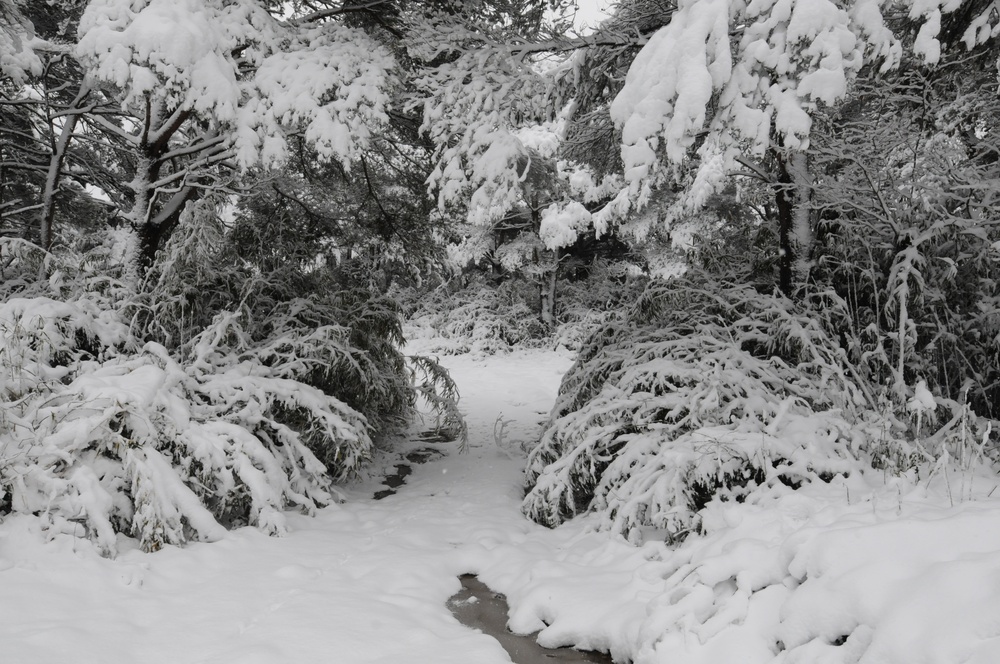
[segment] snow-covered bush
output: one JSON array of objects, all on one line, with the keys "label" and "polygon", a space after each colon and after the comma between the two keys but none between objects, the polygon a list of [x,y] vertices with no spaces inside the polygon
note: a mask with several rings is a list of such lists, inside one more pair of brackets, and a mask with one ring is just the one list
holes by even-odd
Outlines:
[{"label": "snow-covered bush", "polygon": [[51,263],[51,255],[40,247],[22,239],[11,237],[0,237],[0,299],[5,299],[37,290],[39,276],[45,272]]},{"label": "snow-covered bush", "polygon": [[441,414],[443,425],[462,433],[455,386],[445,371],[429,360],[416,360],[420,381],[403,354],[399,307],[386,297],[354,289],[344,290],[298,269],[264,274],[230,248],[228,237],[204,214],[197,221],[189,214],[138,293],[114,280],[114,241],[85,255],[46,256],[49,279],[38,280],[40,266],[27,260],[18,296],[0,302],[0,512],[37,514],[54,529],[88,537],[106,554],[115,554],[118,533],[135,536],[146,551],[191,540],[214,540],[230,525],[253,525],[276,535],[284,530],[283,510],[295,508],[310,512],[336,499],[332,483],[355,473],[370,455],[374,439],[397,431],[409,420],[418,395],[426,397]]},{"label": "snow-covered bush", "polygon": [[160,261],[149,272],[147,288],[133,306],[135,319],[144,331],[143,336],[160,341],[169,348],[190,353],[191,331],[205,328],[220,311],[238,312],[243,337],[234,339],[230,351],[239,355],[251,347],[264,363],[281,371],[282,376],[306,383],[335,397],[365,415],[372,438],[377,439],[394,434],[410,420],[416,396],[403,351],[402,313],[398,304],[391,297],[338,281],[336,273],[316,259],[316,239],[265,227],[254,217],[240,219],[233,230],[227,233],[211,208],[193,208],[189,219],[176,231]]},{"label": "snow-covered bush", "polygon": [[[994,56],[982,53],[979,61],[962,59],[942,64],[930,82],[913,69],[886,80],[873,76],[860,80],[855,89],[856,105],[817,117],[817,126],[823,128],[810,155],[813,172],[824,174],[813,189],[811,205],[823,215],[816,223],[811,279],[827,284],[850,304],[851,356],[859,369],[879,382],[893,385],[897,403],[906,400],[905,387],[923,379],[934,394],[973,405],[980,415],[1000,418],[1000,271],[995,257],[1000,236],[997,227],[982,220],[997,215],[995,161],[982,155],[995,153],[1000,140],[995,119],[1000,117],[1000,104],[991,91],[995,81],[980,71],[983,62],[993,63]],[[924,99],[913,99],[912,90],[923,88]],[[886,124],[888,115],[899,119]]]},{"label": "snow-covered bush", "polygon": [[99,297],[84,295],[66,302],[47,298],[12,299],[0,305],[0,359],[3,405],[0,420],[0,503],[5,511],[38,514],[54,528],[88,536],[108,555],[116,551],[116,533],[134,534],[146,551],[192,539],[215,540],[226,525],[251,524],[276,534],[284,529],[282,510],[292,505],[308,511],[332,501],[328,470],[310,449],[321,439],[341,475],[359,466],[371,447],[363,416],[336,398],[285,375],[288,366],[266,363],[268,348],[237,355],[228,344],[244,335],[235,316],[221,316],[193,340],[188,354],[176,358],[160,344],[136,340],[120,313]]},{"label": "snow-covered bush", "polygon": [[623,309],[631,305],[642,292],[650,278],[635,265],[626,261],[613,261],[597,258],[589,263],[577,261],[568,265],[565,271],[571,276],[559,284],[558,291],[557,312],[559,323],[553,334],[554,345],[577,351],[581,349],[595,329],[602,326]]},{"label": "snow-covered bush", "polygon": [[477,284],[454,293],[444,287],[425,295],[408,322],[409,336],[424,336],[429,338],[425,344],[426,352],[448,354],[472,353],[486,355],[508,352],[515,347],[529,347],[542,345],[548,340],[549,331],[526,301],[524,295],[514,283],[507,282],[497,287]]},{"label": "snow-covered bush", "polygon": [[633,541],[641,540],[643,529],[654,528],[669,539],[679,539],[699,526],[699,512],[712,498],[741,501],[757,489],[780,483],[793,487],[875,467],[903,471],[918,463],[936,459],[961,434],[953,421],[937,435],[912,444],[902,437],[908,425],[883,399],[884,394],[856,374],[836,336],[841,304],[833,294],[818,295],[812,303],[796,304],[781,297],[762,294],[748,286],[719,284],[694,275],[650,287],[633,307],[595,332],[564,380],[545,435],[529,457],[526,478],[528,490],[522,509],[532,519],[553,526],[587,509],[601,512],[603,527],[620,532]]},{"label": "snow-covered bush", "polygon": [[590,263],[575,261],[566,268],[567,277],[558,281],[556,306],[557,324],[551,328],[542,322],[538,309],[539,298],[537,286],[516,276],[496,285],[473,273],[464,278],[469,282],[456,290],[457,280],[431,289],[410,288],[398,290],[394,295],[400,300],[407,315],[406,336],[411,340],[421,339],[421,347],[430,353],[453,354],[470,353],[488,355],[505,352],[518,348],[562,346],[577,351],[593,330],[605,322],[611,314],[635,300],[648,278],[640,274],[632,274],[625,264],[596,259]]}]

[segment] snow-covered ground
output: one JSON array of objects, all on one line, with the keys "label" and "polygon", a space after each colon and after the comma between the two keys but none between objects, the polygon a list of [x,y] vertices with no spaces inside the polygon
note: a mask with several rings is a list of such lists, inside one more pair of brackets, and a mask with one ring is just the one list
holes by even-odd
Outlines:
[{"label": "snow-covered ground", "polygon": [[415,467],[397,494],[375,502],[378,478],[346,488],[347,502],[311,516],[289,515],[290,534],[272,539],[251,528],[236,530],[220,541],[145,554],[124,542],[117,560],[102,559],[86,542],[61,535],[49,540],[29,518],[12,517],[0,524],[0,662],[15,664],[291,663],[484,664],[509,661],[495,640],[456,622],[445,601],[459,589],[458,575],[471,572],[508,597],[514,631],[541,631],[543,644],[609,649],[614,657],[652,664],[836,664],[943,664],[1000,662],[1000,493],[989,498],[988,478],[952,477],[950,497],[925,488],[905,491],[891,481],[847,502],[836,482],[807,496],[788,492],[766,505],[711,504],[705,517],[706,537],[691,538],[675,551],[655,541],[636,548],[592,530],[587,518],[550,531],[525,520],[520,513],[522,455],[519,444],[533,439],[571,358],[547,350],[492,357],[442,357],[461,387],[470,426],[470,452],[460,455],[450,443],[447,456]]}]

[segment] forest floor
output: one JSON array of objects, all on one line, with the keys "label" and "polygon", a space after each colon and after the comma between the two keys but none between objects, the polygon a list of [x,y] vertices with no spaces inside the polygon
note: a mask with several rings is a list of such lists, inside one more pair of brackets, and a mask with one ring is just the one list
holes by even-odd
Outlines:
[{"label": "forest floor", "polygon": [[[929,491],[904,493],[889,481],[880,493],[839,506],[825,496],[792,494],[773,506],[721,506],[707,514],[709,533],[672,550],[659,541],[635,547],[594,529],[588,516],[551,531],[526,520],[520,513],[524,448],[535,439],[572,358],[553,351],[521,351],[504,357],[442,357],[462,390],[462,406],[470,424],[469,451],[460,454],[457,443],[408,442],[378,457],[367,478],[345,488],[346,502],[322,510],[315,516],[289,515],[290,533],[273,539],[250,527],[231,531],[223,540],[144,554],[123,538],[117,559],[102,559],[87,542],[67,536],[47,537],[32,519],[12,516],[0,525],[0,661],[13,664],[311,664],[490,664],[510,661],[496,639],[458,623],[446,604],[460,589],[459,575],[473,574],[510,601],[510,628],[519,634],[540,631],[539,642],[550,647],[567,645],[610,651],[616,661],[731,664],[875,662],[917,664],[1000,662],[1000,506],[992,499],[949,500]],[[389,474],[403,479],[388,495],[382,479]]]},{"label": "forest floor", "polygon": [[[86,542],[65,536],[49,540],[31,519],[11,517],[0,528],[0,660],[12,664],[147,664],[228,663],[308,664],[313,662],[368,663],[488,664],[510,661],[496,640],[458,623],[445,604],[460,588],[459,575],[473,573],[522,608],[512,621],[525,632],[539,629],[538,606],[567,613],[569,630],[555,629],[542,640],[551,645],[578,642],[593,648],[608,647],[604,638],[587,635],[590,625],[623,610],[606,599],[628,588],[639,594],[648,586],[637,573],[644,565],[643,551],[584,530],[583,523],[553,532],[528,521],[519,513],[524,455],[519,446],[535,437],[571,359],[565,354],[537,351],[490,359],[444,358],[461,386],[470,428],[469,452],[460,454],[455,443],[407,443],[376,460],[368,479],[346,487],[346,502],[320,511],[316,517],[290,515],[290,533],[273,539],[252,528],[235,529],[222,541],[169,548],[147,555],[123,538],[117,559],[102,559]],[[375,500],[397,463],[412,468],[394,494]],[[429,446],[444,454],[411,455]],[[555,605],[548,601],[553,589],[561,590]]]}]

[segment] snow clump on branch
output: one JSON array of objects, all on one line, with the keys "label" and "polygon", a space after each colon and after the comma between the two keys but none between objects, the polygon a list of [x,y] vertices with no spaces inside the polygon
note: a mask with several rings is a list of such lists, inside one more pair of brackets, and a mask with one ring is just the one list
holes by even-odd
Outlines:
[{"label": "snow clump on branch", "polygon": [[[611,105],[611,116],[622,132],[622,154],[626,184],[601,217],[621,217],[649,202],[653,189],[670,176],[672,169],[688,161],[695,149],[701,157],[720,152],[732,158],[746,150],[757,157],[776,146],[789,151],[808,148],[813,114],[820,106],[830,106],[843,99],[862,66],[873,65],[884,71],[898,67],[903,57],[903,44],[887,23],[888,11],[898,4],[907,6],[909,19],[921,24],[912,51],[930,65],[941,57],[941,15],[958,10],[963,3],[952,0],[923,0],[906,4],[879,0],[681,0],[668,23],[651,37],[630,66],[624,87]],[[996,3],[989,3],[973,20],[962,38],[970,48],[995,36]]]},{"label": "snow clump on branch", "polygon": [[80,23],[76,54],[92,78],[123,90],[122,106],[140,108],[149,102],[174,114],[192,113],[207,120],[216,131],[232,131],[231,142],[238,162],[245,167],[277,163],[286,156],[285,129],[299,128],[322,156],[349,164],[370,139],[370,127],[387,120],[386,107],[395,61],[385,48],[360,31],[337,25],[300,26],[274,18],[255,0],[224,2],[217,0],[143,0],[139,2],[96,0],[89,3]]}]

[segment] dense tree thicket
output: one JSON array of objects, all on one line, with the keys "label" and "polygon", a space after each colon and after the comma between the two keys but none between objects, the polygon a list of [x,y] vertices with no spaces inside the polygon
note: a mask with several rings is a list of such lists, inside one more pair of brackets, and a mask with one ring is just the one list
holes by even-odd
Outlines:
[{"label": "dense tree thicket", "polygon": [[[638,541],[649,527],[677,540],[700,528],[699,512],[712,498],[746,501],[778,484],[795,487],[873,469],[925,476],[950,459],[995,463],[1000,314],[997,299],[995,177],[997,140],[995,47],[989,35],[997,15],[989,3],[949,15],[930,5],[871,24],[873,3],[797,3],[777,15],[731,3],[733,21],[754,20],[735,36],[708,3],[679,3],[669,24],[631,66],[624,90],[610,106],[621,124],[627,186],[606,209],[629,210],[667,188],[673,201],[652,223],[669,222],[676,229],[715,208],[717,220],[690,259],[700,268],[673,282],[653,284],[635,304],[594,332],[565,381],[546,433],[529,460],[525,514],[551,525],[588,509],[602,513],[602,525]],[[731,205],[717,207],[730,186]]]},{"label": "dense tree thicket", "polygon": [[[402,356],[401,307],[388,293],[416,293],[457,273],[477,286],[472,296],[429,312],[468,347],[531,342],[572,314],[581,353],[528,468],[526,514],[551,525],[589,508],[602,511],[605,524],[632,536],[650,524],[677,536],[697,527],[697,509],[720,490],[744,496],[769,482],[824,482],[848,460],[895,471],[938,461],[973,441],[982,460],[995,453],[990,422],[998,414],[997,211],[996,39],[1000,7],[986,0],[623,0],[599,30],[575,34],[566,0],[374,0],[51,0],[41,3],[0,0],[0,367],[0,511],[38,514],[58,529],[83,530],[111,553],[116,532],[137,535],[146,548],[214,535],[223,524],[252,523],[278,533],[284,507],[314,508],[334,498],[331,481],[359,468],[373,444],[405,424],[419,395],[437,405],[445,425],[460,433],[454,386],[432,361]],[[570,313],[559,304],[590,273],[603,284],[588,294],[600,316]],[[695,441],[707,431],[727,445],[713,466]],[[795,447],[781,446],[810,421],[818,428]]]}]

